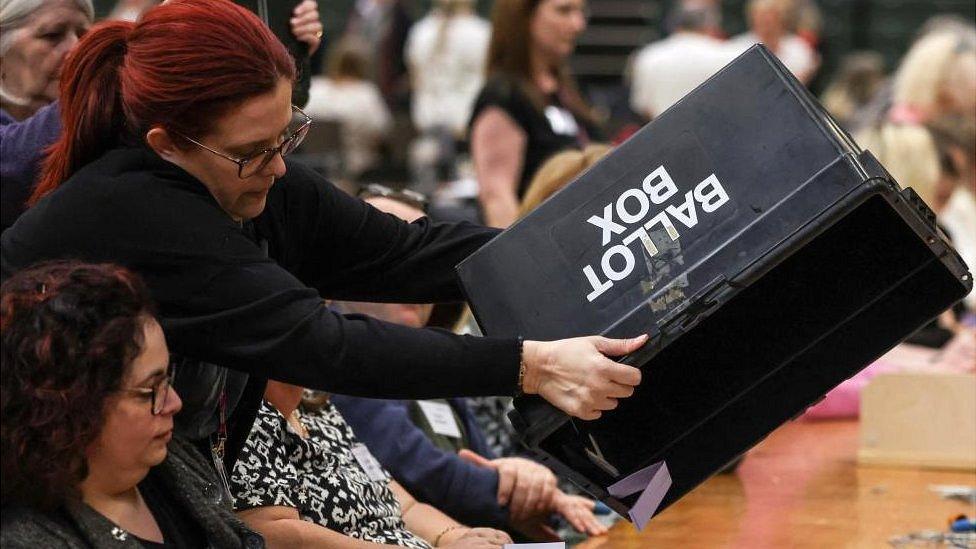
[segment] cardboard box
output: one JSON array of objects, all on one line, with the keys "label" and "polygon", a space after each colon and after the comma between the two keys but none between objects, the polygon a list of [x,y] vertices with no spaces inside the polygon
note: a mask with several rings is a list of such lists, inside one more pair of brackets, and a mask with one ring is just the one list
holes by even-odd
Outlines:
[{"label": "cardboard box", "polygon": [[965,470],[976,472],[976,374],[957,372],[934,372],[917,371],[882,374],[873,379],[862,392],[859,461],[863,465]]}]

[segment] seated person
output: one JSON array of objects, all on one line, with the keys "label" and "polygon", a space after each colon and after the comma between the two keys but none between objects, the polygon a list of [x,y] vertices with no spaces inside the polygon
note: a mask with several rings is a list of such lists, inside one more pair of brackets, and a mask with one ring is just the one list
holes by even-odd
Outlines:
[{"label": "seated person", "polygon": [[330,49],[327,66],[328,75],[312,77],[308,103],[304,110],[315,121],[331,121],[339,124],[342,155],[343,176],[357,181],[364,173],[380,168],[382,159],[379,150],[392,126],[392,117],[377,85],[369,79],[370,70],[368,56],[364,45],[347,38],[341,40]]},{"label": "seated person", "polygon": [[425,549],[432,547],[473,548],[500,548],[512,540],[503,532],[486,528],[466,528],[429,505],[418,502],[388,475],[356,438],[351,429],[326,396],[312,394],[297,386],[271,380],[251,432],[230,475],[231,488],[239,515],[249,526],[262,533],[272,546],[359,548],[394,545]]},{"label": "seated person", "polygon": [[139,277],[118,266],[60,262],[37,265],[15,274],[0,287],[2,351],[2,502],[3,508],[0,544],[4,547],[148,547],[213,548],[263,547],[263,540],[235,517],[210,464],[188,444],[172,438],[173,416],[181,409],[181,399],[171,387],[173,373],[162,329],[154,318],[148,292]]},{"label": "seated person", "polygon": [[[535,540],[559,540],[548,523],[552,513],[560,514],[576,529],[586,534],[597,535],[605,533],[606,529],[593,515],[594,501],[567,494],[557,488],[555,476],[545,467],[527,459],[516,457],[495,459],[464,399],[430,401],[382,400],[333,395],[332,402],[378,459],[410,493],[451,515],[455,520],[506,529]],[[332,306],[347,314],[358,313],[413,327],[423,327],[430,316],[432,305],[337,302]],[[411,222],[424,214],[405,197],[391,196],[366,198],[373,206]]]},{"label": "seated person", "polygon": [[[568,150],[553,155],[542,164],[532,177],[518,210],[518,218],[521,219],[611,151],[613,147],[600,143],[594,143],[581,150]],[[508,413],[513,409],[511,396],[489,396],[487,397],[473,397],[468,399],[469,406],[487,439],[488,445],[494,454],[500,456],[512,456],[518,453],[519,449],[514,439],[514,429],[509,420]],[[470,311],[466,309],[461,320],[455,328],[456,333],[481,335],[480,329]],[[564,485],[564,490],[571,487]]]}]

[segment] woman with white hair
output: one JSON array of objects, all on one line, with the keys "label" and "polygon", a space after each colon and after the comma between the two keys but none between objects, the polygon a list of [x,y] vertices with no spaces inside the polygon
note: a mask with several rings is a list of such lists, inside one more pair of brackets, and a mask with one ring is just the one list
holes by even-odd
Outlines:
[{"label": "woman with white hair", "polygon": [[92,0],[0,0],[0,180],[0,231],[12,225],[24,208],[24,203],[31,192],[41,156],[46,147],[54,142],[60,132],[59,110],[54,102],[58,97],[60,69],[65,57],[93,22]]},{"label": "woman with white hair", "polygon": [[40,108],[56,100],[58,96],[60,68],[65,57],[92,24],[93,10],[91,0],[3,0],[0,4],[0,90],[0,105],[3,111],[3,119],[22,120],[32,115]]}]

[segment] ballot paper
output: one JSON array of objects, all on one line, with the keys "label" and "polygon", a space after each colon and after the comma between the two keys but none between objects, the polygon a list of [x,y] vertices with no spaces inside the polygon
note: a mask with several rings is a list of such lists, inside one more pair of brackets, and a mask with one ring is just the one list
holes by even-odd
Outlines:
[{"label": "ballot paper", "polygon": [[638,530],[642,530],[658,508],[673,483],[665,462],[658,462],[638,471],[608,487],[607,492],[614,497],[623,498],[636,493],[641,493],[634,505],[629,510],[628,515]]}]

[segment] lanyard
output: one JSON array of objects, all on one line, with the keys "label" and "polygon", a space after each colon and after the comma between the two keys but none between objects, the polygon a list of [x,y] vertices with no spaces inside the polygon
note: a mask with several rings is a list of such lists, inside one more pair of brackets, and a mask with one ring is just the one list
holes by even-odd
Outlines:
[{"label": "lanyard", "polygon": [[213,463],[219,479],[222,489],[222,495],[227,505],[231,505],[233,501],[233,497],[229,485],[229,481],[224,462],[225,452],[225,447],[227,438],[226,411],[227,406],[226,401],[226,390],[222,390],[219,401],[219,412],[220,420],[215,442],[211,447]]},{"label": "lanyard", "polygon": [[227,402],[226,389],[221,391],[219,399],[219,425],[213,450],[216,456],[223,460],[225,455],[225,445],[228,437],[227,432],[226,414]]}]

